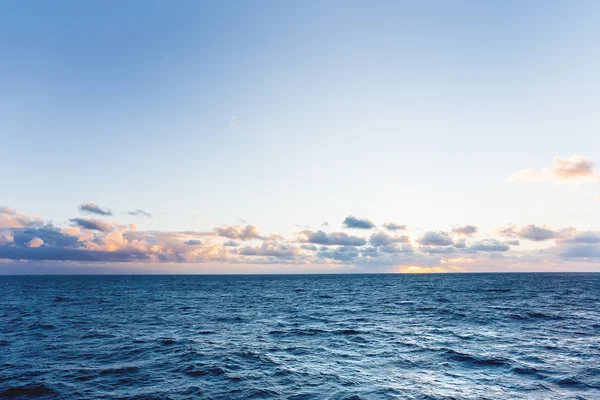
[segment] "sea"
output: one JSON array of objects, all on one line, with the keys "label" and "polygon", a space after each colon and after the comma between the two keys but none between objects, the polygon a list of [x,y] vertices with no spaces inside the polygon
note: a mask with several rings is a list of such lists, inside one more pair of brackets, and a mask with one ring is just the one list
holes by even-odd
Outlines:
[{"label": "sea", "polygon": [[490,274],[262,275],[74,276],[0,276],[0,398],[75,399],[506,399],[600,399],[600,274],[554,273]]}]

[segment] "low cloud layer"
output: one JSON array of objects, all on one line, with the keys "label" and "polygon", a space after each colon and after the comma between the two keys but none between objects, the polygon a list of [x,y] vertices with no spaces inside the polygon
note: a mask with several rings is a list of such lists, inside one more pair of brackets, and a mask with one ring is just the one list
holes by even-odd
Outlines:
[{"label": "low cloud layer", "polygon": [[[362,231],[356,234],[303,229],[287,237],[278,233],[261,233],[256,225],[226,225],[203,231],[161,231],[139,230],[132,224],[91,217],[74,217],[62,224],[48,221],[36,216],[29,216],[7,207],[0,207],[0,270],[8,265],[16,268],[23,263],[53,263],[83,267],[91,264],[144,265],[208,265],[229,268],[238,265],[280,265],[281,272],[298,270],[302,265],[317,268],[342,268],[348,272],[402,272],[485,271],[497,268],[534,268],[538,265],[564,269],[566,265],[594,267],[600,265],[600,231],[579,230],[573,227],[553,227],[541,224],[508,225],[491,232],[483,232],[473,225],[457,225],[448,230],[412,231],[404,228],[392,229],[383,224],[381,230],[369,231],[375,223],[360,223]],[[527,241],[528,250],[522,250],[520,240]]]}]

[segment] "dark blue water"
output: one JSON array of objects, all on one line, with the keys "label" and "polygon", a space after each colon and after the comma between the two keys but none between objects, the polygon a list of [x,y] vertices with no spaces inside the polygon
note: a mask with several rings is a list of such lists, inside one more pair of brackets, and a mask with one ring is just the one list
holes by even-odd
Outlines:
[{"label": "dark blue water", "polygon": [[103,398],[140,398],[177,399],[192,398],[255,399],[271,398],[322,399],[516,399],[600,399],[600,274],[467,274],[457,275],[245,276],[166,276],[0,277],[0,396],[57,399]]}]

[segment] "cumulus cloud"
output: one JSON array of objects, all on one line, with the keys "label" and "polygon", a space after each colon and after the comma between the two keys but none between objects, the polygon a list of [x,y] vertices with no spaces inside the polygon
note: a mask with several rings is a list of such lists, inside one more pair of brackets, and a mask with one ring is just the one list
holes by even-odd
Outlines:
[{"label": "cumulus cloud", "polygon": [[351,215],[351,216],[346,217],[344,221],[343,220],[343,224],[346,228],[363,229],[371,229],[375,228],[375,224],[371,221],[368,219],[360,219],[355,217]]},{"label": "cumulus cloud", "polygon": [[38,238],[35,238],[28,242],[28,247],[32,248],[36,248],[44,245],[44,241],[42,239]]},{"label": "cumulus cloud", "polygon": [[563,250],[560,254],[561,257],[568,258],[590,258],[595,259],[600,258],[600,246],[596,245],[582,244],[577,244],[579,245],[570,246]]},{"label": "cumulus cloud", "polygon": [[194,246],[201,245],[202,243],[200,240],[196,239],[191,239],[186,241],[185,240],[184,244],[190,246]]},{"label": "cumulus cloud", "polygon": [[582,231],[578,232],[576,231],[572,230],[565,234],[559,239],[561,243],[587,244],[600,244],[600,232],[594,231]]},{"label": "cumulus cloud", "polygon": [[425,246],[448,246],[453,244],[454,242],[448,233],[439,231],[430,231],[425,233],[422,237],[417,240],[418,243]]},{"label": "cumulus cloud", "polygon": [[114,227],[112,223],[106,222],[107,221],[91,218],[73,218],[69,220],[75,225],[85,229],[94,230],[104,232],[112,231]]},{"label": "cumulus cloud", "polygon": [[545,168],[541,170],[529,169],[519,171],[510,175],[507,180],[510,183],[521,183],[540,182],[561,181],[580,180],[584,179],[591,180],[597,180],[598,176],[594,171],[594,163],[586,157],[581,155],[573,155],[569,157],[554,157],[551,168]]},{"label": "cumulus cloud", "polygon": [[521,228],[518,232],[518,236],[524,239],[538,242],[547,240],[554,239],[560,236],[559,232],[555,231],[548,227],[544,226],[538,226],[531,224]]},{"label": "cumulus cloud", "polygon": [[466,225],[462,226],[455,226],[452,230],[453,233],[460,235],[467,236],[471,236],[478,232],[478,227],[473,225]]},{"label": "cumulus cloud", "polygon": [[38,218],[31,218],[25,215],[20,213],[15,210],[8,207],[0,207],[0,227],[10,228],[14,228],[34,226],[42,224],[42,221]]},{"label": "cumulus cloud", "polygon": [[377,231],[372,234],[369,240],[369,244],[375,247],[393,245],[394,243],[407,242],[409,241],[409,237],[405,235],[399,236],[395,236],[389,235],[382,231]]},{"label": "cumulus cloud", "polygon": [[390,222],[387,222],[383,224],[383,226],[384,228],[391,231],[402,230],[406,230],[406,225],[403,225]]},{"label": "cumulus cloud", "polygon": [[338,232],[326,233],[320,230],[315,232],[308,230],[301,231],[298,236],[298,241],[302,243],[309,243],[325,245],[357,246],[362,246],[368,242],[363,238],[348,235],[342,232]]},{"label": "cumulus cloud", "polygon": [[141,209],[138,209],[134,211],[130,211],[126,212],[127,215],[139,217],[145,217],[149,218],[153,217],[153,215]]},{"label": "cumulus cloud", "polygon": [[96,203],[92,202],[88,202],[80,205],[79,208],[81,211],[94,214],[105,216],[111,216],[113,215],[111,210],[105,208],[105,209],[99,207]]},{"label": "cumulus cloud", "polygon": [[215,227],[214,230],[218,235],[226,238],[233,239],[242,240],[261,239],[263,238],[260,234],[257,227],[253,225],[248,225],[244,227],[231,226],[219,227]]}]

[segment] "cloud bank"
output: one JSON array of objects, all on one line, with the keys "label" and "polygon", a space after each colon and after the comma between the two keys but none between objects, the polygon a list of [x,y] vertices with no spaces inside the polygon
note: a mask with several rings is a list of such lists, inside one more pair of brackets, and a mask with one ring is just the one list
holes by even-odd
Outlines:
[{"label": "cloud bank", "polygon": [[[135,225],[88,217],[74,217],[62,224],[23,214],[9,207],[0,207],[0,271],[16,273],[22,268],[42,268],[47,265],[78,268],[84,271],[92,265],[114,265],[131,271],[163,265],[163,272],[196,271],[189,268],[209,268],[212,272],[238,270],[243,267],[248,272],[270,270],[268,266],[277,266],[279,272],[307,271],[384,272],[451,272],[513,270],[535,270],[540,266],[546,269],[567,270],[600,270],[600,231],[579,230],[574,227],[553,227],[541,224],[508,225],[491,232],[483,232],[475,225],[457,225],[448,230],[431,230],[419,233],[402,228],[392,229],[383,224],[383,229],[365,233],[376,225],[368,219],[351,219],[349,225],[354,229],[364,230],[362,235],[343,232],[304,229],[287,236],[277,233],[262,234],[256,225],[224,225],[201,231],[172,231],[138,230]],[[528,250],[521,250],[520,240],[530,243]]]}]

